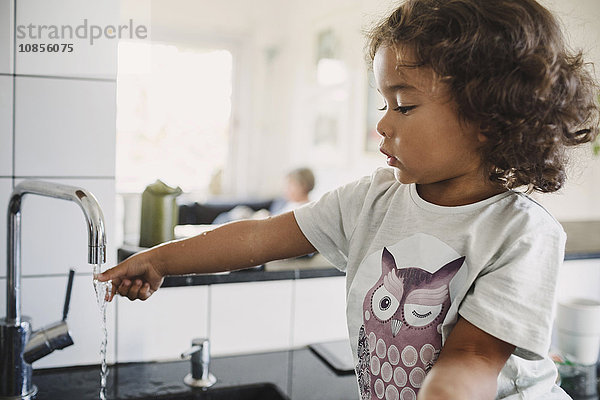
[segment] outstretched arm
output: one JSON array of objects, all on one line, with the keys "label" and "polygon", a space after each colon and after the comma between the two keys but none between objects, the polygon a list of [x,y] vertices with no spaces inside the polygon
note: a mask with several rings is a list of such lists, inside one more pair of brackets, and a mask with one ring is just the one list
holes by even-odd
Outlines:
[{"label": "outstretched arm", "polygon": [[488,400],[496,397],[498,375],[509,357],[515,348],[515,346],[493,337],[460,317],[445,343],[438,359],[426,377],[419,392],[418,400],[451,400],[455,399]]},{"label": "outstretched arm", "polygon": [[260,265],[268,261],[304,255],[316,251],[301,231],[292,212],[280,215],[262,220],[247,220],[230,223],[213,230],[188,239],[174,241],[162,244],[137,254],[99,275],[98,280],[105,281],[112,279],[113,286],[111,301],[116,292],[132,300],[137,299],[145,300],[161,286],[164,275],[179,275],[193,273],[205,273],[220,272]]}]

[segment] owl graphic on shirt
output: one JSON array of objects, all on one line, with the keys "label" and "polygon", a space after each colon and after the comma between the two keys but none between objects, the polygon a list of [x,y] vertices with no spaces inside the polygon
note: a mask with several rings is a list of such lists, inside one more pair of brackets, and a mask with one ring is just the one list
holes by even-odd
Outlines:
[{"label": "owl graphic on shirt", "polygon": [[379,280],[366,294],[363,304],[363,322],[358,335],[358,363],[356,370],[362,400],[380,399],[393,400],[406,400],[415,399],[426,374],[436,361],[442,346],[441,326],[450,306],[449,283],[463,264],[465,257],[458,258],[444,265],[433,273],[417,267],[397,268],[393,255],[384,247],[381,262],[382,271]]}]

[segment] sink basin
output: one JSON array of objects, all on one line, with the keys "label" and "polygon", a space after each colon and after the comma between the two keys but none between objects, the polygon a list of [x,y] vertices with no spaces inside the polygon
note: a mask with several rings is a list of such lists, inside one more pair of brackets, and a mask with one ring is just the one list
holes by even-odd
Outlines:
[{"label": "sink basin", "polygon": [[160,396],[156,396],[137,398],[135,400],[225,400],[289,400],[287,396],[282,393],[278,387],[270,383],[261,383],[248,385],[219,388],[214,388],[206,390],[195,389],[188,392]]}]

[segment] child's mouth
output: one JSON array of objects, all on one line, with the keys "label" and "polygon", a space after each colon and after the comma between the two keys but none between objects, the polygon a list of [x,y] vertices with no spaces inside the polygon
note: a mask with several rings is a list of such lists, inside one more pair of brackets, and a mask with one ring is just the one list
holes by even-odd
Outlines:
[{"label": "child's mouth", "polygon": [[385,151],[381,148],[380,147],[380,152],[384,154],[387,158],[387,164],[390,166],[397,166],[398,160],[398,159]]}]

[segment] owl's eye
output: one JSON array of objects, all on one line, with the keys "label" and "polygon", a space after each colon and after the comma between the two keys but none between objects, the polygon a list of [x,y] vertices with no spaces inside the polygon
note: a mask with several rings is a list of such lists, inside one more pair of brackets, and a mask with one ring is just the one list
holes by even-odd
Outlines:
[{"label": "owl's eye", "polygon": [[408,325],[418,327],[422,327],[430,323],[435,320],[442,310],[442,304],[436,305],[430,305],[412,304],[408,303],[404,305],[404,316],[406,321]]},{"label": "owl's eye", "polygon": [[404,307],[404,317],[407,324],[411,326],[422,327],[431,323],[439,316],[442,311],[443,305],[449,295],[448,289],[447,285],[443,285],[437,288],[424,288],[416,289],[406,295]]},{"label": "owl's eye", "polygon": [[387,320],[391,319],[398,309],[400,304],[398,299],[394,296],[382,285],[374,292],[371,301],[371,306],[372,312],[375,317],[382,322],[386,322]]},{"label": "owl's eye", "polygon": [[380,302],[380,309],[385,311],[386,310],[390,307],[391,303],[391,299],[387,296],[383,298],[382,298]]}]

